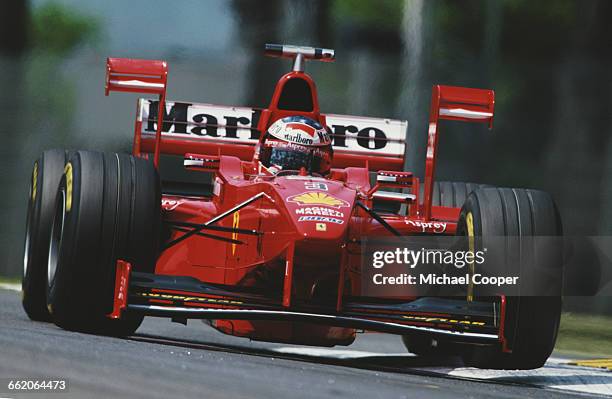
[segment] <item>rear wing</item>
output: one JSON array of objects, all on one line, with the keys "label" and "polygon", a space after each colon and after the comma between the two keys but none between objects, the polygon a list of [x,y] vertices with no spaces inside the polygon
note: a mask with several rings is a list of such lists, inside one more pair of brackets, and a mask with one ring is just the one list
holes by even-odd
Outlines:
[{"label": "rear wing", "polygon": [[[159,94],[158,100],[142,99],[138,101],[133,150],[134,155],[154,153],[154,162],[157,168],[160,153],[179,155],[196,152],[206,155],[233,155],[245,161],[251,161],[260,133],[257,128],[263,109],[165,101],[168,71],[166,62],[161,61],[109,58],[107,64],[105,93],[120,91]],[[323,116],[332,131],[334,154],[333,167],[367,166],[372,170],[403,170],[407,121],[329,114]],[[299,55],[299,67],[305,59],[316,59],[332,61],[334,57],[333,51],[328,49],[306,48],[291,46],[267,45],[266,50],[270,55],[292,57]],[[162,123],[158,125],[158,115],[163,114]]]},{"label": "rear wing", "polygon": [[[255,147],[259,139],[260,133],[257,129],[258,122],[263,109],[257,108],[224,106],[198,103],[176,102],[166,102],[161,132],[161,153],[179,155],[191,152],[209,155],[232,155],[246,161],[252,160]],[[334,154],[333,167],[342,168],[352,166],[364,167],[367,161],[370,170],[402,170],[404,161],[407,121],[332,114],[325,114],[325,121],[332,131]],[[138,138],[137,152],[154,152],[159,108],[158,100],[139,99],[135,134]]]}]

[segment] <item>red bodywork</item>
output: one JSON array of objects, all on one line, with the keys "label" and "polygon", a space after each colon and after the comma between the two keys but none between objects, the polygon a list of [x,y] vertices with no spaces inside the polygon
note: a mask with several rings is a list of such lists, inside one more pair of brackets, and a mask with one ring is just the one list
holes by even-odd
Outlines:
[{"label": "red bodywork", "polygon": [[[432,195],[440,119],[446,119],[493,124],[494,91],[442,86],[434,86],[429,124],[425,176],[422,181],[403,170],[404,156],[340,151],[335,152],[332,173],[326,178],[304,175],[271,176],[260,172],[255,146],[240,142],[184,139],[162,135],[162,124],[156,123],[156,136],[142,136],[143,120],[138,116],[134,136],[133,155],[143,157],[153,154],[156,167],[160,153],[185,156],[186,168],[214,174],[214,189],[210,197],[162,194],[162,215],[167,231],[166,245],[157,260],[155,276],[164,279],[162,284],[135,291],[134,306],[125,298],[131,276],[129,265],[119,260],[113,317],[119,317],[122,309],[128,308],[180,320],[195,317],[209,319],[212,326],[225,333],[260,340],[329,346],[352,343],[357,329],[399,332],[404,327],[440,332],[457,330],[455,315],[443,312],[407,312],[360,301],[360,239],[369,236],[428,234],[455,234],[460,209],[432,206]],[[292,115],[304,115],[326,125],[326,115],[320,113],[316,88],[310,76],[301,71],[293,71],[280,78],[268,108],[261,110],[256,129],[260,134],[279,118]],[[106,92],[114,90],[159,94],[158,115],[164,115],[167,69],[165,61],[112,59],[108,59]],[[387,199],[405,203],[406,214],[381,213],[378,220],[369,213],[375,197],[384,187],[403,188],[408,195],[401,199]],[[309,87],[311,110],[280,109],[279,104],[286,85],[295,80],[303,82]],[[205,285],[201,292],[177,283],[180,278],[188,277]],[[373,171],[384,177],[371,187],[369,173]],[[503,331],[498,330],[488,336],[503,342]],[[408,303],[418,299],[408,293],[401,301]],[[269,295],[249,294],[263,288]],[[424,198],[419,198],[419,187],[424,183]],[[470,328],[465,326],[459,333],[469,336]],[[208,312],[206,316],[198,316],[195,310]]]}]

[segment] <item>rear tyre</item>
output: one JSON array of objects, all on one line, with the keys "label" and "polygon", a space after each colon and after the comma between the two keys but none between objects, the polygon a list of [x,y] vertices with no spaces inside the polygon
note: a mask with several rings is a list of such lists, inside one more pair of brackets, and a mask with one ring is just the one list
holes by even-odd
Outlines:
[{"label": "rear tyre", "polygon": [[36,321],[51,321],[46,302],[46,284],[47,260],[50,232],[55,211],[55,200],[58,187],[66,160],[66,151],[53,149],[43,152],[39,159],[34,163],[30,186],[24,247],[24,266],[22,282],[22,305],[29,318]]},{"label": "rear tyre", "polygon": [[[471,192],[478,188],[491,187],[489,185],[461,182],[435,181],[433,186],[432,199],[432,205],[459,208],[462,206]],[[380,201],[375,200],[373,205],[375,211],[380,212],[392,213],[396,214],[400,212],[400,204],[396,202]],[[419,195],[422,203],[424,196],[424,187],[421,183]]]},{"label": "rear tyre", "polygon": [[[432,195],[432,206],[440,206],[458,208],[462,207],[470,194],[475,190],[480,188],[493,187],[489,185],[463,182],[436,181],[434,183]],[[421,189],[420,198],[424,199],[424,187],[422,184],[419,189]]]},{"label": "rear tyre", "polygon": [[161,215],[160,210],[161,198],[158,173],[149,161],[122,154],[104,154],[96,152],[80,151],[74,154],[66,164],[57,195],[56,208],[49,249],[47,300],[55,323],[62,328],[105,335],[122,336],[133,334],[142,321],[142,317],[125,311],[121,319],[111,320],[105,316],[112,311],[116,265],[117,258],[131,262],[133,271],[153,272],[158,252]]},{"label": "rear tyre", "polygon": [[[486,188],[474,191],[463,206],[457,228],[457,235],[474,236],[481,240],[483,248],[487,248],[487,239],[493,237],[505,237],[506,248],[511,249],[510,253],[494,259],[510,267],[520,258],[519,265],[531,264],[530,270],[522,271],[521,278],[524,282],[525,273],[529,273],[530,281],[546,281],[547,296],[508,296],[504,323],[505,327],[504,335],[511,353],[504,352],[501,347],[469,347],[463,354],[464,361],[467,365],[482,368],[505,369],[532,369],[542,367],[555,346],[561,311],[562,259],[562,248],[558,247],[559,241],[554,239],[539,239],[533,242],[521,240],[523,236],[562,236],[562,227],[557,208],[552,198],[545,192],[533,190],[500,188]],[[474,296],[491,295],[475,289]],[[498,255],[488,252],[487,258]]]}]

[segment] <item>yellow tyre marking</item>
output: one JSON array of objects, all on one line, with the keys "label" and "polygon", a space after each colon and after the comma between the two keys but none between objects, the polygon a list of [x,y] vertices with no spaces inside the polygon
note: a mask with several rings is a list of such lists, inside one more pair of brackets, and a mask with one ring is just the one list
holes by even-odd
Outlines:
[{"label": "yellow tyre marking", "polygon": [[32,184],[31,193],[32,201],[34,202],[36,198],[37,190],[38,170],[38,164],[39,163],[35,162],[33,170],[32,179]]},{"label": "yellow tyre marking", "polygon": [[65,206],[66,212],[70,212],[72,204],[73,186],[73,170],[72,166],[70,162],[68,162],[65,167],[64,171],[66,183],[66,197],[65,202],[66,200]]},{"label": "yellow tyre marking", "polygon": [[[239,219],[240,219],[239,215],[239,211],[233,214],[233,223],[232,227],[235,229],[239,229]],[[233,241],[238,239],[238,234],[239,233],[236,232],[232,233],[232,237]],[[232,242],[232,255],[235,255],[236,248],[236,244]]]},{"label": "yellow tyre marking", "polygon": [[[468,239],[469,251],[473,253],[475,252],[474,234],[473,217],[472,212],[468,212],[465,219],[467,229]],[[474,285],[472,280],[475,270],[474,262],[468,262],[468,269],[471,277],[468,285],[467,296],[467,301],[473,301]]]}]

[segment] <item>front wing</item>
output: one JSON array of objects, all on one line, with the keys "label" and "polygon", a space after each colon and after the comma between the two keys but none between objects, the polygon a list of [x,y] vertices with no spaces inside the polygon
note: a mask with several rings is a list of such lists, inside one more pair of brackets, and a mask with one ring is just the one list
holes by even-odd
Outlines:
[{"label": "front wing", "polygon": [[445,298],[423,297],[408,302],[383,300],[372,298],[346,298],[340,312],[334,307],[295,302],[289,307],[283,306],[282,298],[274,299],[243,287],[204,283],[192,277],[162,275],[132,272],[129,263],[118,260],[113,310],[109,318],[120,318],[122,311],[127,310],[149,316],[166,317],[176,320],[197,319],[212,319],[288,321],[304,322],[403,335],[422,334],[438,339],[444,339],[462,343],[503,344],[503,324],[504,302],[469,302],[461,298]]}]

